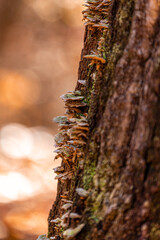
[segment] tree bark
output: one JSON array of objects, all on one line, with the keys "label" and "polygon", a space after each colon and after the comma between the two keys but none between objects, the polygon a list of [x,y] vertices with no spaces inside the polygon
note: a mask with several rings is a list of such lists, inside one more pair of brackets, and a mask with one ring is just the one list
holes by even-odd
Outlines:
[{"label": "tree bark", "polygon": [[[88,106],[89,135],[86,146],[84,149],[85,155],[84,170],[75,167],[73,178],[63,183],[59,180],[58,185],[57,197],[49,215],[49,235],[56,238],[63,237],[63,228],[60,234],[52,220],[63,215],[61,194],[62,196],[66,190],[68,193],[68,199],[73,201],[72,212],[76,212],[82,215],[82,220],[69,220],[68,224],[68,228],[75,228],[78,224],[85,223],[84,228],[72,239],[83,240],[104,240],[160,240],[160,234],[160,113],[160,4],[158,0],[112,0],[108,13],[109,23],[109,28],[107,31],[102,28],[92,27],[88,25],[85,30],[84,45],[82,52],[78,75],[78,79],[84,79],[88,82],[86,88],[82,88],[81,84],[77,83],[76,90],[81,90],[85,96]],[[103,49],[103,55],[107,61],[96,68],[97,64],[90,64],[90,60],[83,56],[91,54],[91,51],[96,50],[102,36],[104,38]],[[90,193],[86,199],[80,198],[75,190],[78,187],[84,188]]]}]

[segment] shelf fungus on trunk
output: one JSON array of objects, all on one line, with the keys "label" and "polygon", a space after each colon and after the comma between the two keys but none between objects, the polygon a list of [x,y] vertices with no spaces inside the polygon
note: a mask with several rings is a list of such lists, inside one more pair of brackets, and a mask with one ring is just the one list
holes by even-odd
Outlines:
[{"label": "shelf fungus on trunk", "polygon": [[82,85],[82,86],[86,86],[87,83],[86,80],[78,80],[78,83]]},{"label": "shelf fungus on trunk", "polygon": [[[59,239],[55,236],[58,236],[64,239],[71,238],[76,235],[81,231],[84,226],[84,223],[81,223],[81,213],[76,213],[76,203],[73,197],[69,196],[68,185],[76,175],[78,171],[78,173],[83,170],[84,158],[84,149],[86,145],[88,138],[89,127],[87,118],[88,114],[87,115],[88,109],[87,102],[84,95],[83,96],[82,91],[70,91],[63,95],[61,97],[65,104],[66,111],[65,116],[59,116],[53,119],[55,122],[59,124],[59,132],[55,136],[55,145],[56,149],[54,152],[56,153],[55,160],[61,158],[62,160],[61,165],[53,169],[55,174],[57,174],[55,178],[59,181],[62,186],[62,190],[60,194],[61,201],[60,206],[60,212],[59,216],[55,216],[55,219],[51,219],[50,222],[53,226],[55,234],[54,239]],[[78,80],[80,86],[83,91],[87,84],[86,80]],[[74,222],[73,226],[71,223]],[[75,195],[77,194],[75,190]]]},{"label": "shelf fungus on trunk", "polygon": [[99,53],[95,54],[84,55],[83,58],[90,59],[91,61],[88,66],[92,66],[92,65],[96,64],[96,70],[100,73],[101,64],[105,64],[106,63],[106,59],[103,59],[105,58],[99,55],[97,54]]},{"label": "shelf fungus on trunk", "polygon": [[[58,175],[54,178],[59,181],[58,211],[54,212],[50,219],[50,226],[53,237],[57,240],[60,239],[66,239],[73,238],[79,234],[86,224],[86,220],[83,219],[83,208],[87,199],[91,193],[82,188],[83,183],[77,186],[76,179],[79,174],[83,174],[84,163],[85,159],[85,151],[87,144],[89,132],[88,115],[88,102],[85,95],[86,89],[89,84],[88,80],[82,79],[84,80],[78,80],[77,88],[81,90],[70,91],[60,97],[64,102],[66,111],[65,115],[54,118],[54,120],[59,126],[59,133],[55,136],[55,140],[56,154],[55,159],[61,158],[62,160],[61,166],[54,168],[54,172]],[[110,20],[111,0],[86,0],[84,5],[86,8],[83,12],[83,19],[89,31],[96,31],[100,33],[98,41],[94,49],[82,57],[86,61],[90,59],[89,66],[96,64],[96,70],[101,76],[101,70],[107,63],[107,58],[105,54],[106,35],[110,33]],[[60,219],[61,221],[57,223],[51,218]],[[78,204],[84,205],[80,209]]]},{"label": "shelf fungus on trunk", "polygon": [[85,224],[81,224],[79,225],[75,228],[70,228],[68,229],[63,232],[63,237],[66,237],[66,239],[74,238],[78,233],[80,233],[83,228],[84,228]]},{"label": "shelf fungus on trunk", "polygon": [[110,9],[111,3],[112,2],[111,0],[97,1],[97,0],[95,1],[87,0],[85,5],[84,3],[84,5],[86,8],[86,9],[82,11],[83,16],[83,20],[86,20],[85,25],[88,25],[91,30],[94,28],[99,28],[100,30],[107,29],[108,29],[108,17]]},{"label": "shelf fungus on trunk", "polygon": [[95,1],[91,0],[87,0],[85,5],[86,9],[82,11],[83,15],[83,20],[85,21],[85,25],[87,25],[89,30],[91,31],[95,31],[95,29],[99,30],[101,32],[101,36],[104,36],[102,41],[102,37],[98,40],[97,49],[88,54],[83,56],[83,58],[90,59],[91,61],[88,66],[93,66],[91,65],[96,64],[96,69],[99,73],[101,76],[101,71],[100,71],[102,64],[106,64],[106,58],[104,50],[105,48],[105,39],[104,37],[108,32],[110,28],[110,13],[112,0],[97,0]]},{"label": "shelf fungus on trunk", "polygon": [[81,199],[86,199],[89,195],[90,193],[84,189],[82,188],[76,188],[76,191],[78,195],[79,195]]},{"label": "shelf fungus on trunk", "polygon": [[36,239],[39,240],[48,240],[50,239],[45,236],[47,235],[41,235]]},{"label": "shelf fungus on trunk", "polygon": [[104,64],[105,62],[106,64],[106,60],[102,57],[97,55],[92,54],[90,55],[84,55],[83,57],[87,59],[91,59],[91,60],[96,62],[94,63],[100,62]]}]

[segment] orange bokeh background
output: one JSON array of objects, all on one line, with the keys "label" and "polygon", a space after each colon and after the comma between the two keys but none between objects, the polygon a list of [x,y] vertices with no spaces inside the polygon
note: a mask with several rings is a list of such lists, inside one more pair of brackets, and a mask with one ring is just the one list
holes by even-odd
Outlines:
[{"label": "orange bokeh background", "polygon": [[0,3],[0,239],[7,240],[29,240],[36,239],[38,235],[47,234],[47,218],[51,207],[55,199],[57,183],[52,168],[60,164],[60,161],[54,161],[54,136],[59,128],[52,120],[55,116],[64,114],[64,106],[59,96],[75,88],[77,79],[78,68],[83,41],[83,33],[84,29],[81,15],[83,0],[77,0],[1,0]]}]

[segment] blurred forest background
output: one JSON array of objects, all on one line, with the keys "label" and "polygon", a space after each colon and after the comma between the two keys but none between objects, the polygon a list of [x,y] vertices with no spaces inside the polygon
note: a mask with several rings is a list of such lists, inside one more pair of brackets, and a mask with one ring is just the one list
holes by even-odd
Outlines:
[{"label": "blurred forest background", "polygon": [[36,239],[37,235],[44,234],[47,232],[47,220],[48,214],[56,194],[56,183],[52,169],[59,164],[53,161],[54,157],[53,149],[54,141],[54,135],[57,130],[57,125],[52,122],[53,117],[64,113],[64,106],[59,96],[74,88],[76,84],[78,67],[83,40],[83,26],[81,13],[83,0],[1,0],[0,3],[0,239],[15,240],[27,240]]}]

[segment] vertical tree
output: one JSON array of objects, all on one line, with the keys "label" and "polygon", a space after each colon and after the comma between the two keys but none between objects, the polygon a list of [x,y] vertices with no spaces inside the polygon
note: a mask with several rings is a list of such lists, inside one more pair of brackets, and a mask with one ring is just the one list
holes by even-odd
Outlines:
[{"label": "vertical tree", "polygon": [[53,239],[68,238],[91,240],[136,240],[160,240],[160,206],[159,202],[160,196],[160,7],[159,0],[86,0],[86,8],[83,12],[86,25],[84,43],[79,69],[76,91],[62,97],[67,108],[67,116],[56,119],[62,129],[56,138],[58,157],[62,157],[62,166],[56,169],[58,181],[58,191],[56,200],[49,214],[49,237]]}]

